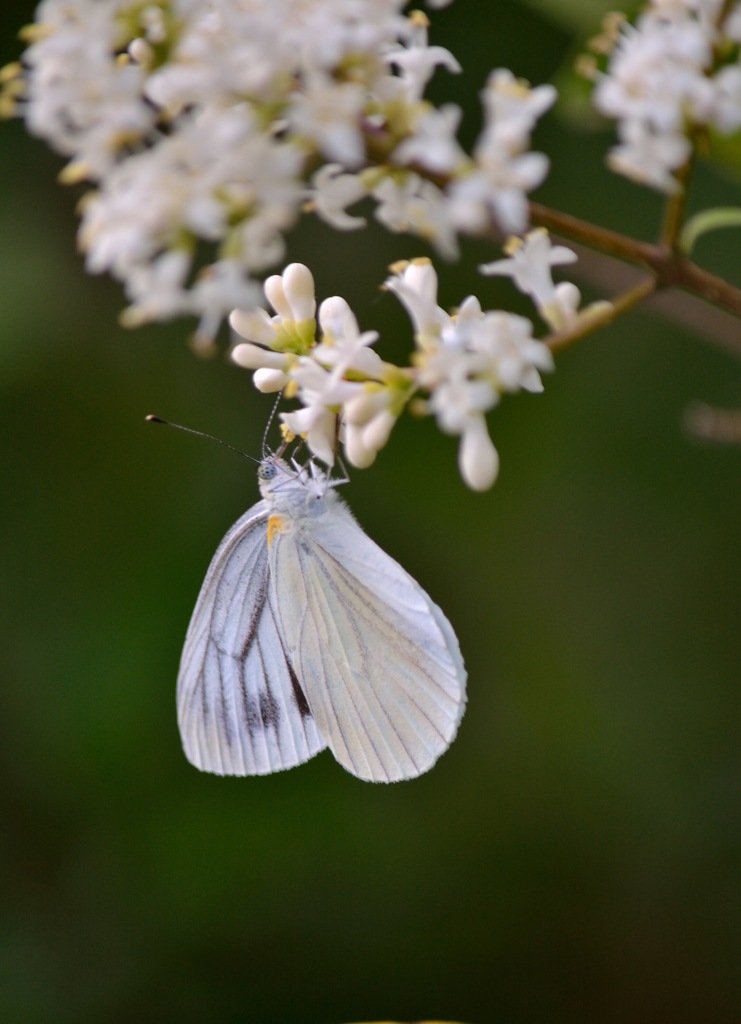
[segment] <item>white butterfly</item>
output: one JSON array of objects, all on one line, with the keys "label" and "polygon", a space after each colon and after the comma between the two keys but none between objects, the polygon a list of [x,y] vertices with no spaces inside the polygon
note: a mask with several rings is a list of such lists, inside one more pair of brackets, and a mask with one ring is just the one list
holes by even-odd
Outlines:
[{"label": "white butterfly", "polygon": [[444,614],[405,570],[366,536],[323,472],[312,464],[310,473],[270,455],[259,465],[258,476],[262,498],[227,532],[209,568],[187,633],[178,680],[178,718],[185,754],[197,768],[223,775],[260,775],[296,766],[328,747],[342,766],[362,780],[388,782],[412,778],[428,770],[452,742],[464,710],[466,673],[455,634]]}]

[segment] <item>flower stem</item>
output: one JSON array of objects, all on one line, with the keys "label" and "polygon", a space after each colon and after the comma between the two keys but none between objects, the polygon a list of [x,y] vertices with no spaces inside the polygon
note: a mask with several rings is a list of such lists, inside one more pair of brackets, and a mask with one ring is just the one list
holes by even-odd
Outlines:
[{"label": "flower stem", "polygon": [[572,327],[553,333],[543,339],[553,353],[559,353],[572,344],[609,323],[614,319],[634,307],[655,292],[658,286],[657,278],[653,275],[643,279],[635,285],[611,301],[597,304],[594,313],[590,313],[588,309],[578,318]]},{"label": "flower stem", "polygon": [[678,248],[678,242],[686,213],[688,192],[694,164],[695,138],[689,136],[693,146],[692,155],[677,171],[675,176],[680,188],[668,198],[664,212],[664,218],[660,238],[660,244],[669,251],[676,253]]}]

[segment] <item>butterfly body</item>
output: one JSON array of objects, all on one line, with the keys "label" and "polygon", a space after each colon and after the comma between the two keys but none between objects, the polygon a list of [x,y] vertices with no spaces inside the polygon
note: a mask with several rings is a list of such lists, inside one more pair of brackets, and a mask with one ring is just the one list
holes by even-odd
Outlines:
[{"label": "butterfly body", "polygon": [[345,768],[363,780],[390,782],[414,777],[429,769],[454,738],[465,704],[465,671],[455,635],[445,616],[411,577],[364,533],[322,472],[297,470],[273,456],[261,463],[258,475],[263,498],[237,521],[222,541],[209,568],[187,633],[178,682],[178,718],[186,756],[200,769],[226,775],[264,774],[298,765],[327,747]]}]

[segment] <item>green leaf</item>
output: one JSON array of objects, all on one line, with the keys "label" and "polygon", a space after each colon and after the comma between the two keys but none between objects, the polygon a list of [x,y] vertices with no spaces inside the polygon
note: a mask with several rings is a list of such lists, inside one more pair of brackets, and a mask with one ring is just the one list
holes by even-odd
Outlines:
[{"label": "green leaf", "polygon": [[723,228],[736,227],[741,227],[741,207],[719,207],[704,210],[690,218],[685,224],[679,237],[679,248],[685,255],[689,255],[700,236],[707,232]]}]

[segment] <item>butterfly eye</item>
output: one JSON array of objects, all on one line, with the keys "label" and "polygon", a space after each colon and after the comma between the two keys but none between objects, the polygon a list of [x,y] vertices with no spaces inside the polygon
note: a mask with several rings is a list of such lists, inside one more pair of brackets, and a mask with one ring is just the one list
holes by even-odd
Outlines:
[{"label": "butterfly eye", "polygon": [[273,479],[276,475],[277,469],[272,463],[262,463],[258,469],[258,476],[261,480],[265,481]]}]

